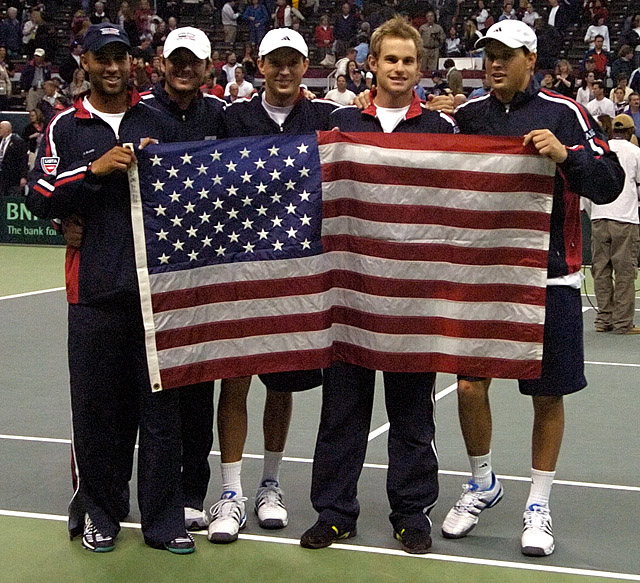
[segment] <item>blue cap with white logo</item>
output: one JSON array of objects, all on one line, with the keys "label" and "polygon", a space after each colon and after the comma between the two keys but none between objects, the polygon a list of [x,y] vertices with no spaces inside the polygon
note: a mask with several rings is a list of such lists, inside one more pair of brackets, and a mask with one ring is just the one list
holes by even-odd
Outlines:
[{"label": "blue cap with white logo", "polygon": [[83,51],[97,52],[109,43],[118,42],[122,43],[129,49],[131,49],[129,38],[124,29],[111,23],[102,23],[91,25],[88,29],[84,37],[83,44]]}]

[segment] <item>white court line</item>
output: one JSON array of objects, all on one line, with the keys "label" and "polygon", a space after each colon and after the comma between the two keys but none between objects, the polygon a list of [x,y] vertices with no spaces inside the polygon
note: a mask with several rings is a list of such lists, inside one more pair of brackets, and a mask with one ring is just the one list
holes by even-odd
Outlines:
[{"label": "white court line", "polygon": [[[486,566],[552,573],[575,575],[632,581],[640,581],[640,575],[626,573],[544,565],[540,564],[466,557],[438,554],[412,555],[397,549],[391,549],[350,544],[334,543],[328,550],[336,550],[402,557],[407,560],[416,559]],[[5,510],[0,510],[0,516],[67,522],[67,516]],[[299,546],[299,539],[248,534],[239,534],[240,539],[256,542],[282,544],[293,546]],[[140,523],[121,523],[121,527],[140,529]],[[207,535],[205,530],[193,533],[203,536]]]},{"label": "white court line", "polygon": [[[636,492],[640,492],[640,486],[632,486],[564,480],[559,480],[555,479],[553,484],[597,489]],[[0,439],[34,442],[60,444],[70,444],[71,440],[67,439],[36,437],[2,434],[0,434]],[[497,478],[507,481],[530,482],[530,477],[503,475],[498,474]],[[300,463],[309,464],[313,463],[313,458],[308,458],[294,457],[284,456],[283,461],[293,463]],[[470,472],[449,470],[439,470],[439,474],[443,475],[460,476],[465,478],[471,476]],[[385,470],[389,469],[387,464],[364,463],[363,467],[370,469],[379,469]],[[263,454],[258,454],[244,453],[242,457],[248,459],[262,460],[264,458]],[[220,456],[220,451],[212,450],[209,454],[218,457]]]},{"label": "white court line", "polygon": [[[375,438],[389,430],[390,424],[388,422],[374,430],[369,433],[368,438],[368,442],[372,441]],[[435,394],[435,400],[436,402],[445,396],[457,389],[457,383],[455,383]]]},{"label": "white court line", "polygon": [[53,288],[28,292],[0,297],[0,301],[37,295],[54,292],[61,291],[67,289],[64,287],[60,287],[56,288]]}]

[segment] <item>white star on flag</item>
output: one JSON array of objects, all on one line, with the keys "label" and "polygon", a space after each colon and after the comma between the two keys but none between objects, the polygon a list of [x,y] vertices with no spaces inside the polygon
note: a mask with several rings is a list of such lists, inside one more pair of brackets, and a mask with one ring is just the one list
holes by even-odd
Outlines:
[{"label": "white star on flag", "polygon": [[234,219],[238,217],[239,211],[235,209],[232,208],[230,211],[227,211],[227,215],[228,214],[230,219]]},{"label": "white star on flag", "polygon": [[222,223],[218,222],[214,227],[216,233],[218,233],[223,232],[224,228],[224,226]]},{"label": "white star on flag", "polygon": [[239,240],[239,235],[235,233],[235,231],[228,235],[228,237],[231,242],[238,242]]},{"label": "white star on flag", "polygon": [[168,174],[169,174],[169,178],[176,177],[178,176],[178,169],[177,169],[173,166],[172,165],[170,169],[165,169]]},{"label": "white star on flag", "polygon": [[247,218],[246,220],[242,222],[244,229],[252,229],[253,221]]},{"label": "white star on flag", "polygon": [[178,202],[180,198],[181,195],[174,190],[172,194],[170,196],[171,201],[174,202]]},{"label": "white star on flag", "polygon": [[303,143],[301,145],[297,147],[299,154],[306,153],[308,152],[308,148],[309,146]]},{"label": "white star on flag", "polygon": [[267,191],[267,186],[261,182],[260,183],[260,184],[256,186],[257,192],[260,193],[266,193]]},{"label": "white star on flag", "polygon": [[245,172],[242,176],[243,183],[250,183],[251,181],[252,175],[250,175],[246,170]]},{"label": "white star on flag", "polygon": [[167,238],[168,232],[163,229],[162,229],[157,233],[156,234],[159,240],[168,240]]},{"label": "white star on flag", "polygon": [[202,164],[198,167],[198,174],[206,174],[208,168]]},{"label": "white star on flag", "polygon": [[275,218],[271,220],[273,227],[280,227],[282,224],[282,218],[276,216]]},{"label": "white star on flag", "polygon": [[272,181],[278,179],[280,179],[281,173],[276,169],[274,169],[270,174],[272,178]]},{"label": "white star on flag", "polygon": [[210,214],[204,213],[198,217],[201,219],[201,224],[206,222],[207,223],[209,222]]},{"label": "white star on flag", "polygon": [[309,201],[310,193],[309,194],[306,190],[302,190],[304,191],[299,195],[301,199],[301,201]]},{"label": "white star on flag", "polygon": [[309,177],[309,174],[310,170],[308,168],[304,167],[302,167],[299,171],[300,177]]},{"label": "white star on flag", "polygon": [[231,196],[236,196],[238,189],[238,188],[232,185],[226,189],[230,197]]},{"label": "white star on flag", "polygon": [[254,163],[256,166],[256,170],[265,168],[265,162],[260,158]]},{"label": "white star on flag", "polygon": [[227,166],[228,172],[235,172],[236,170],[237,164],[232,161],[229,161],[229,163],[225,165]]},{"label": "white star on flag", "polygon": [[212,239],[210,237],[206,236],[205,237],[202,241],[203,247],[210,247]]},{"label": "white star on flag", "polygon": [[197,235],[197,229],[193,227],[190,227],[186,232],[188,233],[189,237],[196,237]]},{"label": "white star on flag", "polygon": [[152,166],[161,166],[161,164],[162,158],[160,157],[156,154],[154,157],[150,158],[151,163],[152,161]]},{"label": "white star on flag", "polygon": [[311,249],[311,245],[309,240],[307,239],[305,239],[305,240],[301,242],[302,248],[305,249],[309,250]]},{"label": "white star on flag", "polygon": [[311,222],[311,217],[308,217],[305,213],[304,216],[300,219],[302,225],[310,226]]},{"label": "white star on flag", "polygon": [[253,253],[255,246],[250,243],[248,243],[244,246],[243,247],[247,253],[249,252]]},{"label": "white star on flag", "polygon": [[195,208],[195,206],[192,202],[188,202],[185,206],[185,212],[187,213],[194,212]]},{"label": "white star on flag", "polygon": [[288,191],[289,190],[294,190],[295,186],[296,183],[291,180],[289,180],[285,185]]},{"label": "white star on flag", "polygon": [[275,145],[268,149],[270,156],[277,156],[279,151],[279,148],[275,147]]},{"label": "white star on flag", "polygon": [[215,175],[217,176],[211,178],[212,181],[214,186],[217,185],[221,185],[222,183],[222,177],[219,176],[219,175]]},{"label": "white star on flag", "polygon": [[153,209],[156,211],[156,216],[160,216],[161,215],[166,216],[165,210],[166,212],[166,207],[164,207],[161,205],[158,206]]},{"label": "white star on flag", "polygon": [[185,153],[184,155],[179,158],[183,161],[183,165],[186,164],[191,164],[191,160],[193,156],[188,154],[189,153]]},{"label": "white star on flag", "polygon": [[221,153],[217,150],[214,151],[214,152],[210,154],[212,158],[212,162],[217,161],[219,161],[221,158]]},{"label": "white star on flag", "polygon": [[219,198],[217,198],[214,202],[213,204],[215,209],[222,209],[223,207],[223,201]]},{"label": "white star on flag", "polygon": [[183,181],[185,188],[193,188],[193,186],[194,180],[188,177]]},{"label": "white star on flag", "polygon": [[174,248],[176,251],[179,250],[183,250],[184,245],[183,241],[182,243],[179,239],[174,243],[173,244]]},{"label": "white star on flag", "polygon": [[198,254],[199,253],[194,250],[192,250],[188,255],[190,259],[190,261],[193,261],[197,259]]},{"label": "white star on flag", "polygon": [[250,151],[245,147],[244,149],[240,151],[241,157],[244,158],[249,157]]},{"label": "white star on flag", "polygon": [[285,166],[289,166],[294,167],[294,165],[295,159],[289,156],[283,161],[285,162]]},{"label": "white star on flag", "polygon": [[162,256],[158,257],[158,261],[159,260],[161,264],[168,264],[169,262],[170,257],[164,253],[163,252]]},{"label": "white star on flag", "polygon": [[220,245],[216,250],[217,257],[218,256],[224,256],[226,249]]},{"label": "white star on flag", "polygon": [[207,190],[203,187],[198,193],[199,194],[201,199],[208,198],[209,190]]},{"label": "white star on flag", "polygon": [[271,244],[273,245],[275,251],[281,251],[283,247],[284,244],[278,240]]},{"label": "white star on flag", "polygon": [[288,235],[289,238],[295,238],[297,231],[297,230],[292,227],[291,228],[285,231]]},{"label": "white star on flag", "polygon": [[287,214],[291,214],[295,213],[296,207],[296,206],[291,203],[284,208],[287,210]]},{"label": "white star on flag", "polygon": [[165,183],[164,182],[160,182],[159,178],[153,185],[155,190],[153,191],[162,191]]},{"label": "white star on flag", "polygon": [[171,221],[173,224],[173,226],[182,226],[181,223],[184,220],[176,215]]}]

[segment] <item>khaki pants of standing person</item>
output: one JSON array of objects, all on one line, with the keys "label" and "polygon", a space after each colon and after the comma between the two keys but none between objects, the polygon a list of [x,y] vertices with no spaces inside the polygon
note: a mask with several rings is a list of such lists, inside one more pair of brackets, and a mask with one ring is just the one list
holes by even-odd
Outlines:
[{"label": "khaki pants of standing person", "polygon": [[224,25],[223,27],[224,33],[225,43],[232,44],[234,43],[236,38],[237,32],[237,26],[231,25]]},{"label": "khaki pants of standing person", "polygon": [[37,89],[33,87],[29,89],[26,97],[25,106],[26,111],[30,111],[36,108],[37,105],[44,95],[44,90],[41,88]]},{"label": "khaki pants of standing person", "polygon": [[635,294],[635,280],[637,272],[640,235],[638,224],[625,223],[607,219],[597,219],[592,222],[591,244],[592,250],[592,273],[594,281],[594,287],[599,313],[595,320],[596,329],[621,333],[625,333],[634,326]]},{"label": "khaki pants of standing person", "polygon": [[438,67],[439,49],[437,48],[432,49],[428,48],[424,48],[421,65],[422,70],[431,70],[429,71],[437,70]]}]

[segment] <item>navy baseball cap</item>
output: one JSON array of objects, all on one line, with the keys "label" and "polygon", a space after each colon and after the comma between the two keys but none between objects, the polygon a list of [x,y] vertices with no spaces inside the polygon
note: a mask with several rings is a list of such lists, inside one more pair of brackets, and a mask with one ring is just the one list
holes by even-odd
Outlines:
[{"label": "navy baseball cap", "polygon": [[128,36],[124,29],[111,23],[102,23],[91,25],[88,29],[84,37],[83,44],[83,51],[97,52],[109,43],[116,42],[122,43],[130,50],[131,48],[130,41]]}]

